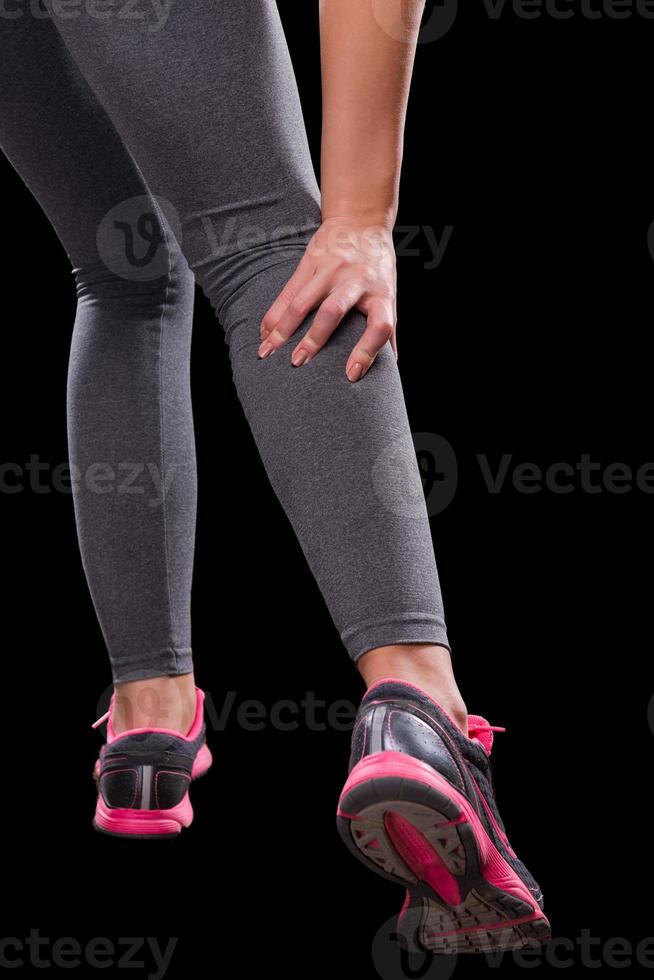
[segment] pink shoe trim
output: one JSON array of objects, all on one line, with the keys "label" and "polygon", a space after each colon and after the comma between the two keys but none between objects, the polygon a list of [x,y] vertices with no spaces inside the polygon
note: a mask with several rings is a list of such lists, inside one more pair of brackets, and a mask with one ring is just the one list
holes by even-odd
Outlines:
[{"label": "pink shoe trim", "polygon": [[107,808],[101,794],[98,798],[95,815],[95,823],[101,829],[114,833],[129,835],[143,835],[178,834],[183,827],[188,827],[193,819],[193,810],[187,793],[182,801],[174,807],[162,810],[140,810],[124,808]]},{"label": "pink shoe trim", "polygon": [[399,813],[391,811],[386,814],[384,822],[387,833],[395,849],[405,863],[419,880],[427,882],[448,905],[455,906],[461,903],[460,889],[457,879],[448,869],[440,856],[424,835]]},{"label": "pink shoe trim", "polygon": [[409,892],[407,889],[404,902],[399,914],[398,921],[398,925],[401,921],[410,907],[411,897]]},{"label": "pink shoe trim", "polygon": [[[366,691],[366,696],[372,692],[379,686],[385,684],[400,684],[411,688],[424,696],[440,710],[457,730],[470,741],[481,745],[489,756],[493,742],[493,733],[507,731],[503,726],[491,726],[484,717],[470,714],[468,718],[469,735],[464,735],[459,726],[444,708],[428,693],[413,683],[400,678],[387,677],[374,682]],[[477,733],[482,737],[477,737],[477,734],[470,734],[470,732]]]},{"label": "pink shoe trim", "polygon": [[195,779],[204,774],[210,767],[212,765],[213,759],[211,752],[205,742],[198,752],[194,761],[192,771],[192,779]]},{"label": "pink shoe trim", "polygon": [[512,856],[517,857],[510,844],[506,833],[502,831],[489,805],[483,795],[475,779],[471,775],[470,777],[478,797],[483,806],[486,813],[496,832]]},{"label": "pink shoe trim", "polygon": [[488,883],[528,903],[539,917],[542,913],[531,894],[491,841],[476,812],[466,798],[443,777],[429,766],[407,754],[387,751],[368,756],[359,762],[351,772],[341,795],[341,800],[353,789],[367,782],[382,778],[393,777],[413,780],[435,789],[456,805],[472,829],[479,853],[481,874]]}]

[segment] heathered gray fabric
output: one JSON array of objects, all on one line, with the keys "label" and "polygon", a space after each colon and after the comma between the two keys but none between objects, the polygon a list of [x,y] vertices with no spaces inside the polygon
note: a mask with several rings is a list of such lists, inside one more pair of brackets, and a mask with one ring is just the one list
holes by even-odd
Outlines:
[{"label": "heathered gray fabric", "polygon": [[[52,7],[50,19],[34,16],[31,4],[16,4],[21,16],[0,19],[0,143],[51,220],[75,269],[79,300],[71,353],[68,395],[70,460],[77,476],[74,503],[84,569],[109,651],[115,682],[192,670],[189,610],[195,527],[196,485],[189,365],[194,277],[208,297],[224,329],[238,394],[273,486],[291,522],[350,656],[354,659],[373,647],[393,643],[448,643],[428,521],[396,363],[387,346],[365,379],[352,385],[343,374],[346,357],[366,325],[362,315],[352,312],[317,358],[298,370],[290,365],[290,347],[260,361],[257,356],[260,319],[292,273],[320,219],[319,193],[310,159],[292,68],[274,0],[233,0],[101,5],[81,3]],[[155,258],[143,270],[124,253],[136,213],[148,215],[145,239],[155,240]],[[166,493],[154,490],[162,479]],[[143,240],[132,251],[143,254]]]}]

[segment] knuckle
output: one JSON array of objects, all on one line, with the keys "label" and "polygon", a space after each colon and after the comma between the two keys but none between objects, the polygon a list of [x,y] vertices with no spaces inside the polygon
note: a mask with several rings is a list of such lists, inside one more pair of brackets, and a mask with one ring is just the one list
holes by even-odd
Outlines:
[{"label": "knuckle", "polygon": [[278,303],[284,308],[289,306],[293,299],[295,294],[288,285],[283,288],[278,297],[277,303]]},{"label": "knuckle", "polygon": [[307,305],[305,300],[301,296],[296,296],[289,302],[289,310],[293,315],[302,317],[306,315],[307,311]]},{"label": "knuckle", "polygon": [[357,269],[357,277],[365,284],[369,287],[378,285],[378,274],[376,269],[367,263],[363,263]]},{"label": "knuckle", "polygon": [[328,298],[323,304],[323,312],[330,317],[340,317],[345,313],[346,309],[344,301],[334,298]]}]

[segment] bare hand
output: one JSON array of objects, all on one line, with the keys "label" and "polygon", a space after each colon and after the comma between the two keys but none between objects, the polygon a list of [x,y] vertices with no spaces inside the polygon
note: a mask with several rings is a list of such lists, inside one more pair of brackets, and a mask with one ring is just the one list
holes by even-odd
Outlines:
[{"label": "bare hand", "polygon": [[286,343],[313,310],[318,309],[311,327],[291,353],[292,364],[299,367],[316,356],[350,310],[357,309],[367,316],[367,327],[347,360],[345,371],[349,380],[355,382],[364,377],[385,344],[390,343],[397,359],[396,326],[396,271],[395,254],[391,231],[381,226],[372,226],[343,217],[326,219],[313,237],[295,272],[265,315],[261,323],[259,357],[267,357]]}]

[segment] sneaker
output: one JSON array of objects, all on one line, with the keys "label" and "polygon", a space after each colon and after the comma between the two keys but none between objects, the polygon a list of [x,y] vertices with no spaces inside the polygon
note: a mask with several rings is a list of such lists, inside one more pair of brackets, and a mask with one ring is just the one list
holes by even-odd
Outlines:
[{"label": "sneaker", "polygon": [[469,716],[469,738],[464,735],[449,716],[424,692],[403,680],[385,679],[368,689],[356,717],[348,777],[340,799],[337,818],[339,831],[349,849],[372,871],[407,887],[407,899],[400,915],[399,932],[425,949],[438,953],[484,952],[515,949],[545,943],[550,937],[550,926],[543,912],[542,890],[511,848],[495,801],[489,758],[496,729],[480,716]]},{"label": "sneaker", "polygon": [[136,728],[116,735],[112,725],[113,697],[108,712],[93,724],[94,729],[107,720],[107,742],[101,749],[93,774],[99,790],[93,826],[99,831],[113,836],[150,839],[176,837],[183,827],[188,827],[194,818],[188,792],[191,781],[198,778],[208,770],[213,759],[205,740],[204,709],[204,693],[196,687],[196,714],[192,727],[186,736],[165,728]]}]

